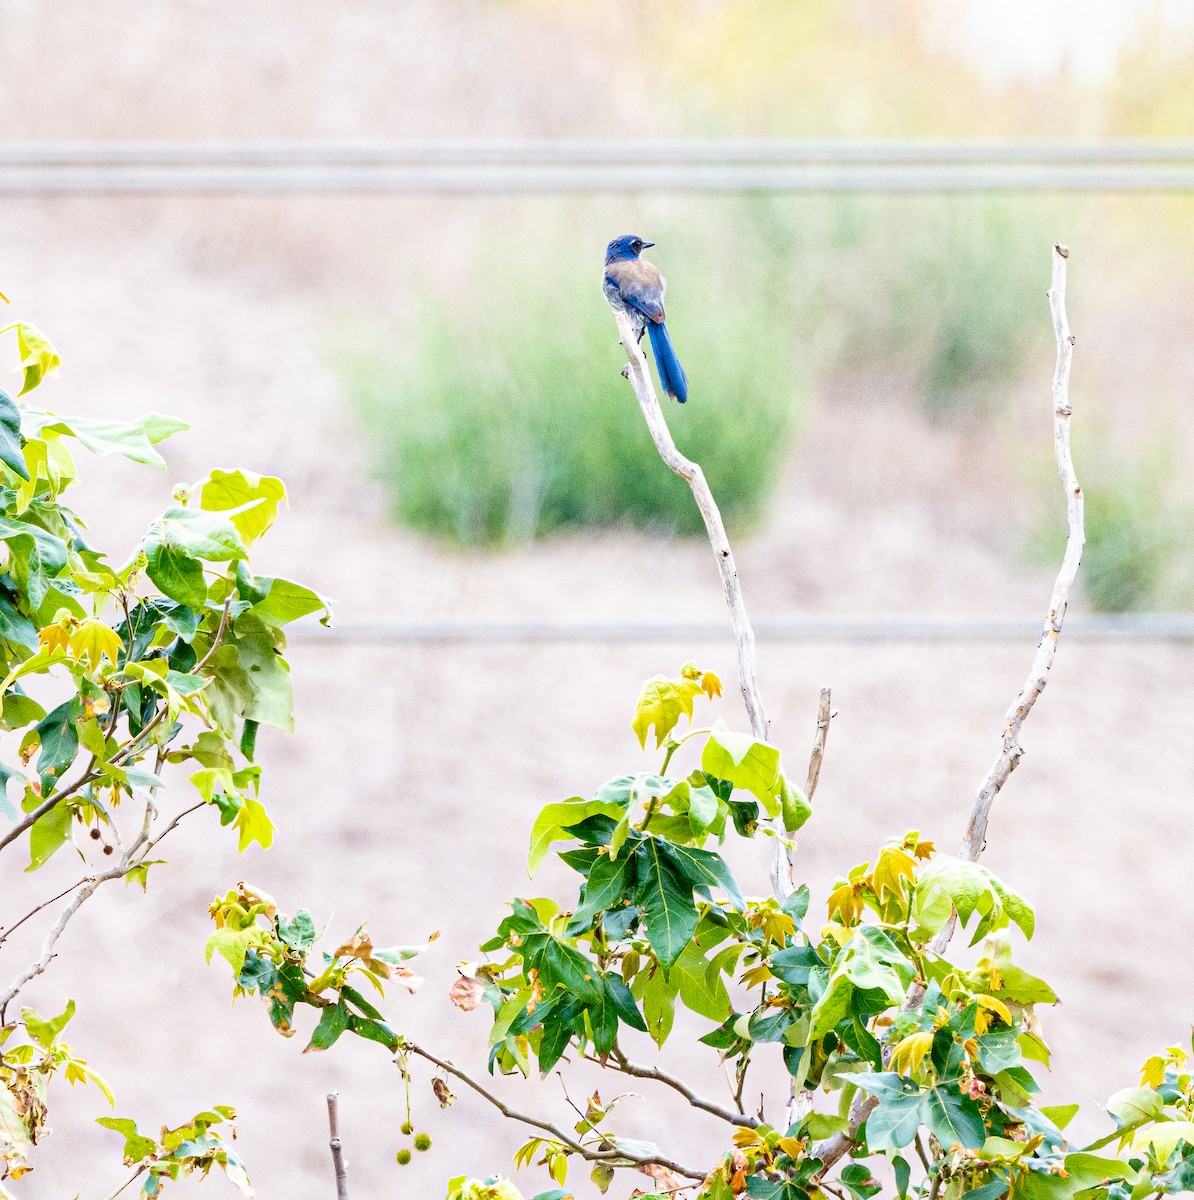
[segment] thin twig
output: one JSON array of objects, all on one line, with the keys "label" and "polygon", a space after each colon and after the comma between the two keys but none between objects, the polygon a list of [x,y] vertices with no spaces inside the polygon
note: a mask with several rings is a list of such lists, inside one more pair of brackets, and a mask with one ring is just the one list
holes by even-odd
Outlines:
[{"label": "thin twig", "polygon": [[831,689],[824,687],[820,692],[816,732],[810,758],[805,791],[807,797],[811,800],[817,788],[830,725],[833,714],[831,708]]},{"label": "thin twig", "polygon": [[[145,842],[136,854],[128,853],[129,867],[125,869],[124,874],[141,863],[150,852],[189,815],[205,807],[205,803],[201,801],[178,813],[161,833]],[[0,931],[0,946],[19,927],[45,908],[63,898],[76,889],[94,881],[95,876],[87,876],[75,882],[52,897],[40,903],[10,926]]]},{"label": "thin twig", "polygon": [[143,1165],[138,1167],[131,1177],[110,1194],[107,1200],[115,1200],[122,1193],[133,1183],[147,1170],[147,1166]]},{"label": "thin twig", "polygon": [[[769,741],[770,729],[759,690],[754,634],[746,609],[732,552],[720,512],[700,466],[683,455],[676,447],[654,389],[644,356],[631,321],[627,313],[614,311],[621,342],[629,358],[625,373],[633,388],[657,451],[667,467],[687,482],[703,519],[719,571],[737,645],[739,681],[753,736],[759,741]],[[793,891],[781,840],[774,839],[771,878],[774,892],[782,901]]]},{"label": "thin twig", "polygon": [[7,1006],[25,985],[45,971],[54,956],[54,947],[70,920],[81,906],[103,882],[122,876],[129,865],[122,859],[121,864],[91,879],[81,888],[64,909],[44,940],[40,956],[19,974],[0,997],[0,1023],[3,1023]]},{"label": "thin twig", "polygon": [[9,927],[0,931],[0,945],[4,942],[15,930],[45,908],[63,898],[71,892],[87,883],[91,877],[87,877],[75,882],[54,896],[40,903]]},{"label": "thin twig", "polygon": [[338,1094],[333,1092],[326,1095],[330,1135],[329,1143],[335,1174],[337,1200],[349,1200],[347,1173],[338,1126]]},{"label": "thin twig", "polygon": [[633,1077],[656,1081],[679,1093],[692,1106],[717,1117],[734,1126],[756,1128],[762,1123],[746,1113],[725,1108],[698,1095],[681,1080],[652,1066],[646,1066],[630,1061],[615,1042],[610,1060],[604,1064]]},{"label": "thin twig", "polygon": [[[54,956],[54,948],[69,922],[78,910],[102,884],[123,877],[143,862],[147,854],[163,840],[187,816],[205,806],[201,802],[180,812],[156,838],[149,838],[149,829],[155,809],[152,800],[147,800],[142,825],[137,837],[113,867],[97,875],[78,881],[64,892],[38,906],[16,924],[22,923],[41,909],[75,890],[80,889],[64,909],[44,940],[40,956],[19,974],[0,997],[0,1024],[3,1024],[7,1007],[23,987],[46,970]],[[5,932],[5,937],[15,929],[15,925]]]},{"label": "thin twig", "polygon": [[[1024,722],[1047,683],[1085,542],[1083,493],[1076,477],[1070,446],[1070,418],[1069,383],[1074,342],[1065,308],[1066,267],[1069,251],[1060,243],[1053,246],[1051,286],[1048,294],[1057,346],[1052,388],[1054,450],[1057,467],[1066,494],[1067,540],[1063,561],[1054,585],[1044,629],[1029,675],[1006,716],[1001,750],[979,789],[959,855],[965,861],[976,862],[985,846],[988,821],[993,802],[1022,757],[1019,736]],[[854,1103],[848,1130],[822,1143],[811,1152],[825,1162],[825,1170],[838,1161],[853,1144],[854,1134],[878,1104],[876,1097],[867,1096]],[[931,943],[932,953],[943,954],[956,928],[956,911]],[[907,1010],[917,1007],[923,997],[923,987],[911,988],[902,1007]]]},{"label": "thin twig", "polygon": [[694,1171],[659,1155],[638,1155],[617,1150],[595,1150],[584,1145],[552,1123],[514,1110],[457,1067],[410,1041],[403,1041],[402,1049],[426,1059],[465,1084],[494,1107],[502,1116],[540,1130],[588,1161],[638,1167],[659,1165],[683,1177],[694,1180],[703,1180],[707,1173]]},{"label": "thin twig", "polygon": [[[831,721],[833,715],[831,705],[831,689],[825,686],[820,692],[816,730],[807,773],[805,793],[810,802],[817,788]],[[797,1089],[795,1076],[790,1079],[785,1119],[789,1129],[799,1121],[813,1108],[812,1091],[808,1089]],[[789,844],[787,848],[788,876],[795,882],[795,844]]]}]

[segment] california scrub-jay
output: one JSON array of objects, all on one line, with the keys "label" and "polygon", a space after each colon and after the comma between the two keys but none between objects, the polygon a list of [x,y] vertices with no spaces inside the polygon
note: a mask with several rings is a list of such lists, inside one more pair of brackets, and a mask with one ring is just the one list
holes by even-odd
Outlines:
[{"label": "california scrub-jay", "polygon": [[664,391],[682,404],[687,400],[687,378],[675,352],[665,324],[664,296],[667,283],[656,266],[640,257],[642,249],[655,245],[634,235],[625,235],[610,242],[607,247],[602,287],[605,298],[615,311],[629,314],[640,342],[645,330],[649,334],[658,372]]}]

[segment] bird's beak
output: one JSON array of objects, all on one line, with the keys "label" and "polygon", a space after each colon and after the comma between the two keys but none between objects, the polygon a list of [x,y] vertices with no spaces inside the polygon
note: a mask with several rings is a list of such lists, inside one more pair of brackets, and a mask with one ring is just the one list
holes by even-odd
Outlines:
[{"label": "bird's beak", "polygon": [[647,241],[642,242],[643,248],[654,247],[655,243]]}]

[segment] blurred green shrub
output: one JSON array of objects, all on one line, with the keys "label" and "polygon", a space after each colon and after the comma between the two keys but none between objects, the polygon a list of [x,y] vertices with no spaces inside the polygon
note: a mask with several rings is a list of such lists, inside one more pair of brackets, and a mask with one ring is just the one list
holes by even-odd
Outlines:
[{"label": "blurred green shrub", "polygon": [[[1075,450],[1085,497],[1086,546],[1080,578],[1084,596],[1092,610],[1112,613],[1185,606],[1190,600],[1191,548],[1189,534],[1192,516],[1173,498],[1172,473],[1167,453],[1156,448],[1126,461],[1104,445],[1085,455]],[[1033,556],[1057,561],[1064,547],[1064,531],[1054,510],[1047,524],[1043,522],[1033,537]]]},{"label": "blurred green shrub", "polygon": [[[660,463],[630,388],[619,374],[624,358],[612,317],[599,291],[599,256],[543,253],[500,268],[482,268],[467,311],[425,299],[404,355],[388,358],[366,343],[338,354],[339,366],[374,443],[376,467],[391,493],[395,515],[407,525],[459,545],[512,545],[570,526],[655,527],[686,534],[703,528],[688,487]],[[693,387],[685,407],[663,400],[678,446],[701,462],[727,522],[741,527],[758,516],[805,401],[806,380],[788,349],[793,339],[775,313],[763,312],[764,296],[736,293],[732,306],[718,301],[714,270],[704,280],[687,279],[669,306],[669,325]],[[682,262],[672,242],[668,260]]]},{"label": "blurred green shrub", "polygon": [[[1034,340],[1048,335],[1040,299],[1040,209],[1006,198],[899,198],[753,196],[735,200],[685,201],[642,231],[660,242],[655,255],[675,284],[668,298],[669,325],[692,384],[690,404],[667,409],[678,445],[702,463],[728,522],[746,526],[760,515],[806,405],[812,379],[830,393],[842,375],[915,392],[932,415],[971,414],[996,401]],[[477,266],[467,300],[453,304],[423,295],[400,356],[382,350],[383,340],[359,343],[337,355],[342,377],[367,426],[379,475],[391,494],[395,517],[411,527],[459,545],[515,545],[565,527],[633,526],[689,534],[702,529],[688,489],[659,464],[631,392],[618,373],[623,362],[613,322],[598,290],[599,254],[589,245]],[[552,240],[547,222],[539,222],[536,238]]]}]

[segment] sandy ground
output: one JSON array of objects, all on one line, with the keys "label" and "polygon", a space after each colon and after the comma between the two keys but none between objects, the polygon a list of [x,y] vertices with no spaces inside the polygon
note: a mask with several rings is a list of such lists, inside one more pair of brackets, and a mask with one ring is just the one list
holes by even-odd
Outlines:
[{"label": "sandy ground", "polygon": [[[647,765],[627,725],[640,680],[690,658],[733,678],[730,639],[702,646],[411,648],[304,642],[293,650],[299,733],[262,736],[267,802],[280,828],[274,850],[237,856],[230,838],[201,814],[191,842],[178,839],[145,898],[116,888],[97,897],[71,925],[55,967],[27,995],[44,1012],[75,995],[81,1004],[70,1039],[115,1086],[119,1114],[170,1124],[213,1102],[241,1109],[241,1145],[261,1197],[325,1198],[331,1192],[322,1095],[339,1089],[355,1196],[438,1197],[449,1173],[505,1170],[521,1135],[467,1095],[441,1113],[418,1076],[416,1125],[433,1133],[435,1149],[399,1171],[401,1080],[380,1049],[362,1043],[317,1057],[272,1034],[255,1000],[230,1006],[227,970],[202,964],[210,896],[247,877],[292,909],[304,904],[339,933],[366,917],[380,942],[418,942],[438,927],[444,934],[421,964],[429,980],[422,995],[388,1002],[398,1027],[473,1065],[483,1060],[487,1021],[457,1013],[445,1000],[457,960],[469,957],[513,895],[572,888],[562,869],[525,881],[525,837],[538,806]],[[170,448],[167,478],[118,462],[89,463],[77,504],[87,513],[106,506],[94,532],[101,543],[130,547],[177,482],[218,463],[280,473],[291,483],[292,507],[264,546],[258,569],[297,576],[338,597],[341,620],[380,617],[719,618],[720,590],[706,547],[618,533],[556,540],[513,556],[451,556],[384,524],[379,495],[360,473],[361,443],[319,349],[320,306],[300,289],[273,295],[194,267],[179,239],[76,236],[62,214],[27,211],[6,244],[5,289],[27,301],[68,360],[48,395],[59,410],[128,414],[158,407],[192,420],[195,429]],[[1022,960],[1054,983],[1065,1003],[1043,1015],[1057,1070],[1045,1080],[1048,1098],[1093,1100],[1131,1082],[1146,1053],[1189,1035],[1194,966],[1187,952],[1194,905],[1189,888],[1192,652],[1188,647],[1062,644],[1054,680],[1025,732],[1026,759],[996,808],[987,863],[1037,904],[1039,933]],[[1051,571],[1010,565],[1007,530],[1018,520],[1020,478],[982,434],[928,426],[912,413],[826,390],[788,469],[770,521],[738,551],[746,596],[754,612],[1043,612]],[[819,686],[832,684],[837,712],[813,822],[802,836],[803,867],[818,899],[838,870],[871,856],[883,838],[916,827],[948,849],[958,842],[973,791],[995,751],[1003,713],[1027,669],[1033,646],[763,645],[760,670],[778,741],[796,762],[807,752]],[[89,1123],[103,1111],[96,1093],[62,1088],[54,1098],[54,1130],[17,1194],[30,1200],[106,1196],[121,1180],[116,1137]],[[660,1139],[681,1159],[702,1155],[726,1131],[662,1100],[659,1108],[628,1102],[624,1129]],[[6,897],[39,897],[77,868],[64,855],[38,877],[3,878]],[[499,1089],[567,1120],[557,1080]],[[686,1054],[678,1040],[673,1062],[713,1095],[721,1089],[711,1054]],[[734,850],[741,878],[765,886],[765,846]],[[34,928],[4,955],[14,965],[33,947]],[[742,722],[732,696],[717,711]]]}]

